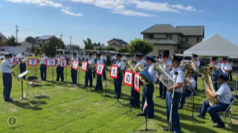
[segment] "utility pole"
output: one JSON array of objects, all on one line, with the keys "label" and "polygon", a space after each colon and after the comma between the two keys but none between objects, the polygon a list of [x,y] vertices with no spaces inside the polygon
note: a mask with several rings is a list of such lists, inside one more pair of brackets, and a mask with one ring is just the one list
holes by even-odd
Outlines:
[{"label": "utility pole", "polygon": [[72,37],[70,35],[70,44],[71,46],[71,41]]},{"label": "utility pole", "polygon": [[62,42],[62,38],[63,34],[59,35],[61,36],[61,40]]},{"label": "utility pole", "polygon": [[18,31],[18,26],[16,24],[16,42],[18,42],[18,33],[19,29]]}]

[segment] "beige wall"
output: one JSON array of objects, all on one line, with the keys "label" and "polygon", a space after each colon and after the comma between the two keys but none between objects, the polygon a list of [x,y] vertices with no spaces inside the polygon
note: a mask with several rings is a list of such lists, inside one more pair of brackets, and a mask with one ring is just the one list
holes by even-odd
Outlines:
[{"label": "beige wall", "polygon": [[154,45],[154,47],[153,51],[148,54],[153,55],[158,55],[158,50],[169,50],[170,56],[172,56],[174,54],[174,50],[177,49],[176,46],[170,45],[171,46],[165,45]]},{"label": "beige wall", "polygon": [[188,43],[193,45],[197,44],[197,37],[188,37]]},{"label": "beige wall", "polygon": [[166,34],[156,34],[155,33],[154,38],[166,38]]},{"label": "beige wall", "polygon": [[179,43],[178,40],[178,36],[180,35],[176,34],[172,34],[172,39],[174,42]]},{"label": "beige wall", "polygon": [[119,47],[115,44],[111,44],[108,46],[113,46],[116,50],[116,51],[121,47]]}]

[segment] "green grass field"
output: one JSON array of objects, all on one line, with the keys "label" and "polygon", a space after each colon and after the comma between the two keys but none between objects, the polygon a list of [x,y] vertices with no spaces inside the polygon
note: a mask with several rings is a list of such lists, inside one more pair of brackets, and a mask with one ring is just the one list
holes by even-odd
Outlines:
[{"label": "green grass field", "polygon": [[[20,101],[17,99],[21,97],[21,83],[15,79],[13,81],[13,85],[11,93],[11,97],[15,100],[12,103],[4,102],[2,93],[0,96],[0,133],[45,133],[45,132],[60,133],[72,132],[79,133],[131,133],[136,130],[145,128],[145,118],[141,117],[124,115],[122,114],[130,109],[130,108],[124,104],[129,103],[130,92],[130,88],[124,85],[122,87],[122,96],[120,100],[122,104],[118,104],[116,109],[116,100],[111,97],[114,96],[114,88],[113,81],[107,73],[108,82],[107,83],[108,95],[104,101],[103,92],[91,92],[71,84],[70,66],[67,70],[67,83],[55,82],[56,76],[56,72],[55,68],[47,68],[47,81],[43,82],[44,96],[43,98],[37,97],[31,97],[29,92],[27,96],[27,88],[26,81],[24,81],[24,92],[28,98]],[[179,110],[180,121],[182,129],[182,132],[187,133],[193,132],[198,133],[219,133],[238,132],[238,104],[237,100],[232,107],[232,116],[233,125],[232,129],[226,125],[225,129],[212,128],[213,123],[209,121],[210,117],[208,113],[205,120],[196,118],[195,124],[193,125],[191,117],[192,103],[190,100],[187,107],[182,110]],[[158,84],[155,85],[154,99],[155,107],[155,119],[148,119],[148,129],[155,129],[157,133],[163,133],[162,128],[166,126],[166,117],[165,100],[155,98],[159,94],[158,87]],[[195,116],[198,110],[205,99],[205,95],[200,92],[200,96],[195,96]],[[7,123],[7,119],[11,116],[15,116],[17,119],[17,123],[15,126],[11,126]],[[31,73],[26,76],[35,75],[35,67],[26,67]],[[84,72],[80,71],[80,84],[84,84]],[[140,108],[132,108],[135,113],[140,113]],[[0,80],[1,92],[3,92],[2,75]],[[39,65],[36,70],[36,75],[40,77]],[[200,78],[198,83],[200,91],[202,89],[201,80]],[[33,93],[37,93],[37,88],[33,88]],[[17,72],[17,68],[14,68],[14,72],[19,74],[19,70]],[[96,79],[94,78],[93,84],[95,87]],[[52,69],[54,73],[52,82]],[[103,81],[103,85],[105,85],[105,81]],[[64,72],[66,74],[66,68]]]}]

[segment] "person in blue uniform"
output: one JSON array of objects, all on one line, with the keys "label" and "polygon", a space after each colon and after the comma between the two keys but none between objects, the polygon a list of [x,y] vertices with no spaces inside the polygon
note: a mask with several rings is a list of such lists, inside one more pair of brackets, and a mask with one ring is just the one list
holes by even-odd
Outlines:
[{"label": "person in blue uniform", "polygon": [[[198,56],[199,55],[193,54],[192,57],[192,62],[198,69],[200,65],[200,62]],[[196,83],[195,87],[196,85],[195,89],[197,92],[197,80],[198,76],[197,75],[193,75],[194,80],[195,79]]]},{"label": "person in blue uniform", "polygon": [[[135,107],[139,107],[140,105],[140,93],[135,90],[134,87],[134,79],[133,81],[133,86],[131,88],[131,94],[130,103],[129,104],[133,105]],[[143,67],[145,67],[145,65],[142,58],[142,54],[140,53],[136,53],[135,57],[136,55],[136,58],[135,59],[137,64],[136,64],[135,68],[139,66],[140,65]],[[142,84],[141,82],[140,84]]]},{"label": "person in blue uniform", "polygon": [[[157,75],[158,75],[156,71],[154,71],[154,66],[155,60],[153,56],[149,55],[147,55],[146,58],[146,64],[148,67],[144,70],[147,70],[150,75],[152,79],[152,82],[147,83],[143,85],[143,89],[142,106],[142,110],[140,114],[137,114],[137,116],[145,116],[145,115],[149,118],[154,118],[154,106],[153,97],[154,87],[153,83],[157,80]],[[144,105],[146,100],[147,102],[147,108],[145,112],[144,110]]]},{"label": "person in blue uniform", "polygon": [[218,80],[219,74],[222,73],[221,68],[221,63],[217,61],[217,57],[212,57],[211,62],[209,65],[214,67],[217,68],[213,71],[212,78],[214,85],[214,89],[217,91],[219,87]]},{"label": "person in blue uniform", "polygon": [[[77,70],[76,70],[71,67],[71,74],[72,82],[73,84],[77,84]],[[76,61],[80,62],[79,61],[76,57],[78,55],[75,53],[73,53],[73,56],[71,60],[71,66],[73,66],[73,62]]]},{"label": "person in blue uniform", "polygon": [[57,77],[56,81],[59,81],[59,78],[61,78],[61,82],[64,82],[64,67],[61,67],[60,65],[60,61],[61,59],[65,59],[64,55],[63,57],[63,52],[61,52],[60,51],[59,56],[57,60],[57,64],[56,69]]},{"label": "person in blue uniform", "polygon": [[208,88],[206,88],[206,92],[209,96],[213,98],[217,98],[218,102],[215,104],[211,106],[209,103],[209,101],[207,98],[200,109],[200,114],[196,116],[204,119],[205,117],[206,112],[208,112],[210,115],[214,123],[215,123],[213,127],[222,128],[226,127],[225,126],[225,125],[222,121],[218,114],[219,111],[225,111],[228,107],[231,102],[232,96],[231,90],[226,82],[228,79],[228,75],[222,73],[219,77],[218,82],[220,85],[220,87],[217,92],[213,92]]},{"label": "person in blue uniform", "polygon": [[[182,59],[183,58],[173,55],[172,63],[172,67],[173,69],[170,74],[171,78],[175,81],[175,84],[174,85],[167,88],[166,105],[166,110],[168,127],[163,128],[163,130],[167,131],[171,130],[175,133],[181,133],[181,130],[179,116],[178,111],[179,103],[183,89],[184,77],[184,73],[180,67],[180,63]],[[170,124],[170,119],[171,105],[171,101],[172,103],[173,101],[172,113],[172,119],[171,123],[173,124]],[[172,98],[173,91],[174,89],[174,96],[173,100],[172,102]]]},{"label": "person in blue uniform", "polygon": [[3,83],[3,97],[5,102],[11,102],[14,100],[11,98],[10,97],[12,85],[12,68],[13,68],[18,64],[10,64],[10,62],[9,61],[12,56],[12,54],[8,53],[5,54],[5,59],[3,60],[1,64],[1,68]]},{"label": "person in blue uniform", "polygon": [[41,78],[44,82],[45,81],[47,76],[45,75],[47,74],[46,71],[47,73],[46,60],[50,58],[47,57],[45,52],[43,52],[40,60],[40,66]]},{"label": "person in blue uniform", "polygon": [[[94,64],[98,63],[97,62],[96,53],[94,50],[92,57],[94,60]],[[93,70],[92,72],[93,76],[94,79],[96,76],[96,71]]]},{"label": "person in blue uniform", "polygon": [[114,98],[120,98],[121,94],[121,89],[123,76],[121,72],[122,71],[126,70],[125,69],[125,65],[124,61],[121,60],[122,55],[119,53],[116,55],[117,62],[116,60],[116,65],[119,67],[117,68],[121,70],[120,72],[118,69],[118,75],[117,79],[114,79],[114,82],[115,94]]},{"label": "person in blue uniform", "polygon": [[[105,52],[102,52],[102,54],[101,58],[103,59],[103,63],[106,68],[107,57],[105,56]],[[107,78],[106,77],[106,73],[104,68],[103,71],[103,79],[106,80]]]},{"label": "person in blue uniform", "polygon": [[[103,90],[102,80],[102,76],[97,74],[97,80],[96,84],[95,91],[102,90]],[[101,58],[101,53],[99,52],[98,51],[96,55],[97,63],[98,64],[103,64],[103,60]]]},{"label": "person in blue uniform", "polygon": [[[26,57],[24,56],[24,52],[22,52],[21,55],[19,68],[20,70],[20,74],[25,72],[26,70]],[[22,78],[25,79],[25,76]]]},{"label": "person in blue uniform", "polygon": [[92,57],[93,55],[93,53],[89,53],[88,57],[87,70],[85,74],[85,83],[84,87],[88,87],[88,80],[90,80],[90,87],[92,87],[93,81],[92,72],[93,70],[91,69],[95,68],[92,66],[96,63],[94,63],[94,58]]}]

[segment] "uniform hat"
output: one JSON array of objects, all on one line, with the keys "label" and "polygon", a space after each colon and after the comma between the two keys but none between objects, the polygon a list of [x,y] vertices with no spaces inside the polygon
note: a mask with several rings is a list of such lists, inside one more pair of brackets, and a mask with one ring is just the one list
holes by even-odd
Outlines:
[{"label": "uniform hat", "polygon": [[105,54],[105,52],[102,52],[102,54]]},{"label": "uniform hat", "polygon": [[222,60],[227,60],[227,57],[223,57]]},{"label": "uniform hat", "polygon": [[146,58],[146,60],[152,60],[150,61],[155,62],[155,60],[153,56],[149,55],[147,55]]},{"label": "uniform hat", "polygon": [[142,54],[140,53],[136,53],[136,57],[142,57]]},{"label": "uniform hat", "polygon": [[24,52],[20,53],[24,55]]},{"label": "uniform hat", "polygon": [[116,56],[122,57],[122,54],[118,53],[117,54]]},{"label": "uniform hat", "polygon": [[215,60],[219,59],[218,58],[214,56],[210,59]]},{"label": "uniform hat", "polygon": [[5,56],[12,56],[12,53],[7,52],[6,54],[5,52]]},{"label": "uniform hat", "polygon": [[194,54],[191,55],[194,57],[198,57],[198,55]]},{"label": "uniform hat", "polygon": [[94,54],[90,52],[89,55],[93,55]]},{"label": "uniform hat", "polygon": [[159,56],[162,56],[160,53]]},{"label": "uniform hat", "polygon": [[222,72],[219,76],[219,78],[227,81],[228,80],[228,76],[223,73]]},{"label": "uniform hat", "polygon": [[168,57],[168,54],[164,54],[161,56],[165,57]]},{"label": "uniform hat", "polygon": [[75,56],[78,54],[74,53],[72,54]]},{"label": "uniform hat", "polygon": [[183,59],[184,58],[179,56],[173,55],[172,58],[172,62],[175,61],[181,62]]},{"label": "uniform hat", "polygon": [[101,56],[101,52],[97,52],[96,55]]}]

